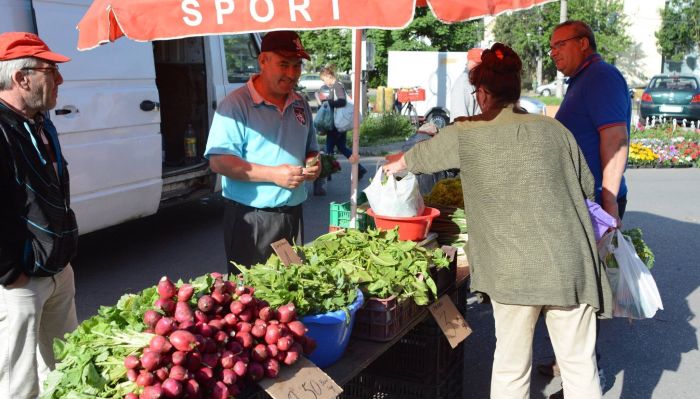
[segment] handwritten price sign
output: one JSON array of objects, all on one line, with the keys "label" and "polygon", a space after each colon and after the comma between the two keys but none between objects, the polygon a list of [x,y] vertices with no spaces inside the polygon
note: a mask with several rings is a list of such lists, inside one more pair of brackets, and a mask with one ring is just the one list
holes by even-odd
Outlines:
[{"label": "handwritten price sign", "polygon": [[473,332],[448,295],[444,295],[436,302],[428,306],[436,321],[448,340],[453,349]]},{"label": "handwritten price sign", "polygon": [[279,376],[275,379],[265,379],[260,382],[260,386],[274,399],[334,399],[343,391],[331,378],[309,360],[302,356],[295,364],[289,367],[282,367]]},{"label": "handwritten price sign", "polygon": [[271,244],[271,246],[282,262],[285,266],[289,266],[291,264],[302,264],[302,261],[298,255],[291,246],[289,242],[285,239],[282,239]]}]

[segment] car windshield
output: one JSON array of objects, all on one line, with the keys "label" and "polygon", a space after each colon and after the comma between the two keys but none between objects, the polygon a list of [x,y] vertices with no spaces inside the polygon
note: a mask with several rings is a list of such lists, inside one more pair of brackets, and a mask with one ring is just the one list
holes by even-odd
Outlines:
[{"label": "car windshield", "polygon": [[697,82],[694,78],[690,77],[661,77],[653,80],[650,85],[650,89],[659,90],[698,90]]}]

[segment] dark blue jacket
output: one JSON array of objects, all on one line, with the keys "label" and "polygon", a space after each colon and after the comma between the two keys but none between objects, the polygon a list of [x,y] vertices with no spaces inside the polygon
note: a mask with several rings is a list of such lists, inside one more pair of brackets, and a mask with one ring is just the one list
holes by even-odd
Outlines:
[{"label": "dark blue jacket", "polygon": [[77,248],[78,230],[75,216],[70,207],[70,194],[68,168],[62,154],[56,130],[51,121],[40,116],[35,123],[41,123],[55,155],[58,173],[54,167],[50,154],[43,143],[34,123],[0,102],[0,285],[12,284],[22,272],[30,276],[50,276],[63,270],[74,256]]}]

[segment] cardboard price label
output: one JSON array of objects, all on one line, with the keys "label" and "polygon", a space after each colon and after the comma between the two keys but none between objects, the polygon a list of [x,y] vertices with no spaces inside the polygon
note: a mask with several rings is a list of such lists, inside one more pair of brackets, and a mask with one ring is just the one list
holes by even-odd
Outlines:
[{"label": "cardboard price label", "polygon": [[429,306],[429,309],[436,321],[448,340],[453,349],[473,332],[448,295],[443,295],[440,299]]},{"label": "cardboard price label", "polygon": [[286,239],[282,239],[271,244],[271,246],[284,265],[287,266],[291,264],[302,264],[302,260],[294,250]]},{"label": "cardboard price label", "polygon": [[258,384],[274,399],[334,399],[343,392],[342,388],[335,383],[332,379],[319,368],[302,355],[294,365],[286,367],[281,367],[280,373],[276,379],[264,379]]}]

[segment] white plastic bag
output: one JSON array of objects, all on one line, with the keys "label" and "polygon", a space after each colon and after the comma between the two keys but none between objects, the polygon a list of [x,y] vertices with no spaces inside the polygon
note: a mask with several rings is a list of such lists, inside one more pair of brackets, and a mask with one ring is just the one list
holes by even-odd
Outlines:
[{"label": "white plastic bag", "polygon": [[[618,264],[618,268],[605,267],[612,288],[614,301],[613,316],[637,319],[652,318],[658,309],[663,310],[663,306],[657,286],[650,272],[638,255],[629,237],[623,235],[617,228],[613,233],[608,234],[600,241],[603,245],[600,249],[602,259],[605,259],[607,252],[612,253]],[[612,235],[617,239],[617,246],[613,245]]]},{"label": "white plastic bag", "polygon": [[[353,120],[354,106],[352,101],[348,99],[345,106],[341,107],[336,107],[333,111],[335,129],[340,132],[344,132],[352,130],[354,125]],[[360,123],[362,119],[360,114]]]},{"label": "white plastic bag", "polygon": [[409,172],[402,178],[398,181],[394,175],[385,175],[382,168],[378,167],[374,177],[369,185],[364,191],[367,196],[369,204],[375,214],[382,216],[399,217],[411,217],[422,215],[425,207],[424,202],[419,190],[418,180],[415,175]]}]

